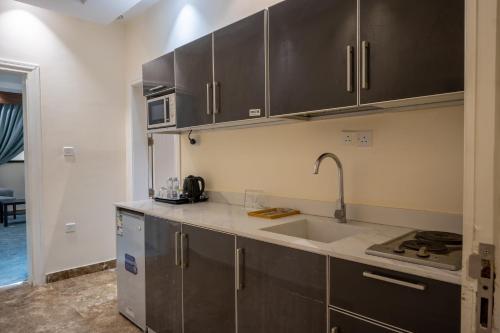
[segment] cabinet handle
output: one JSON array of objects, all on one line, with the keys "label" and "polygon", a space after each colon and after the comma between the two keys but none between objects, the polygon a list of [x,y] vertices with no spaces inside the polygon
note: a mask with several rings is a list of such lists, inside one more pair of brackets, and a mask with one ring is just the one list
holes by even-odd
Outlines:
[{"label": "cabinet handle", "polygon": [[209,115],[211,114],[210,91],[212,87],[212,83],[207,83],[206,86],[206,104],[207,102],[206,109],[207,115]]},{"label": "cabinet handle", "polygon": [[239,248],[237,249],[236,250],[236,290],[242,290],[244,287],[243,273],[244,257],[244,249],[240,248]]},{"label": "cabinet handle", "polygon": [[340,333],[340,331],[339,327],[335,326],[337,327],[333,327],[332,326],[331,331],[330,333]]},{"label": "cabinet handle", "polygon": [[175,265],[177,266],[181,266],[181,262],[179,257],[179,253],[180,239],[181,233],[179,232],[175,232]]},{"label": "cabinet handle", "polygon": [[220,86],[221,86],[219,82],[214,82],[214,90],[213,88],[214,96],[214,114],[219,114],[220,110]]},{"label": "cabinet handle", "polygon": [[151,92],[164,88],[166,86],[164,85],[159,85],[154,87],[153,87],[149,89],[147,90]]},{"label": "cabinet handle", "polygon": [[394,284],[414,289],[422,291],[426,290],[426,286],[423,284],[417,283],[413,283],[396,279],[380,275],[365,271],[362,275],[367,278],[369,278]]},{"label": "cabinet handle", "polygon": [[183,233],[181,233],[181,267],[183,268],[187,268],[188,266],[188,253],[187,255],[188,247],[188,235]]},{"label": "cabinet handle", "polygon": [[361,68],[362,74],[362,81],[361,85],[362,89],[369,89],[368,74],[368,67],[369,47],[369,43],[366,41],[362,41],[362,46],[361,44],[362,52],[362,70]]},{"label": "cabinet handle", "polygon": [[347,67],[347,92],[353,92],[353,60],[352,62],[353,54],[353,48],[350,44],[346,47]]}]

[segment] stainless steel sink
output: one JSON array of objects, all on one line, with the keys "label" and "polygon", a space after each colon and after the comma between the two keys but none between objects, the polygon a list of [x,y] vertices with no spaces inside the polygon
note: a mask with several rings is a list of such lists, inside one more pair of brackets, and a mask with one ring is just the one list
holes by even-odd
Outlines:
[{"label": "stainless steel sink", "polygon": [[347,224],[342,224],[316,220],[303,219],[296,221],[290,222],[270,227],[262,228],[261,230],[314,241],[326,243],[330,243],[344,238],[349,237],[361,232],[361,228]]}]

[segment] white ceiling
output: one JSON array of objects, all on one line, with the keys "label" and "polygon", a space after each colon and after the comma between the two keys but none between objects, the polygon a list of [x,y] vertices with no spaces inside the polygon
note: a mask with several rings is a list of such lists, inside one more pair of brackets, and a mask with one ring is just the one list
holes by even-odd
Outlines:
[{"label": "white ceiling", "polygon": [[56,11],[68,15],[102,24],[108,24],[112,22],[122,15],[126,15],[130,10],[133,14],[137,14],[138,9],[143,10],[159,0],[16,0],[18,1],[43,8]]},{"label": "white ceiling", "polygon": [[24,78],[22,74],[9,73],[0,71],[0,91],[17,93],[21,93],[23,89],[23,82]]}]

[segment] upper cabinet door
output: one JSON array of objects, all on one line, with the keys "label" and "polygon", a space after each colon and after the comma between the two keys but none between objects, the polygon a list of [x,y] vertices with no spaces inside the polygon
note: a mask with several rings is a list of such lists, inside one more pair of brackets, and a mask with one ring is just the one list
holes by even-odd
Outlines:
[{"label": "upper cabinet door", "polygon": [[269,64],[270,86],[270,115],[291,114],[301,112],[353,106],[357,106],[356,81],[357,0],[287,0],[269,8]]},{"label": "upper cabinet door", "polygon": [[174,62],[174,53],[171,52],[149,62],[142,66],[143,86],[143,95],[145,96],[155,94],[169,90],[174,89],[175,87]]},{"label": "upper cabinet door", "polygon": [[266,116],[266,77],[265,73],[266,67],[265,28],[266,20],[266,11],[262,11],[219,30],[214,33],[214,110],[216,122],[224,122],[257,118]]},{"label": "upper cabinet door", "polygon": [[183,224],[182,228],[183,234],[183,253],[182,257],[184,269],[183,275],[184,333],[235,333],[235,236]]},{"label": "upper cabinet door", "polygon": [[212,69],[212,33],[176,49],[175,52],[175,70],[177,127],[180,128],[209,124],[213,122],[212,97],[212,84],[213,80]]},{"label": "upper cabinet door", "polygon": [[362,104],[462,91],[464,87],[464,0],[360,0],[360,35],[361,81],[360,100]]}]

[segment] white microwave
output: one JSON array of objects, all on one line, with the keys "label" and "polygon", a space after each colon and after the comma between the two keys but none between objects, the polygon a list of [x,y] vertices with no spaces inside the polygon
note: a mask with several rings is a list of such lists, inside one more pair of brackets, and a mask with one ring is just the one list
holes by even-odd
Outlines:
[{"label": "white microwave", "polygon": [[153,129],[175,126],[176,124],[176,110],[175,93],[164,95],[165,96],[151,98],[147,100],[147,126],[148,130]]}]

